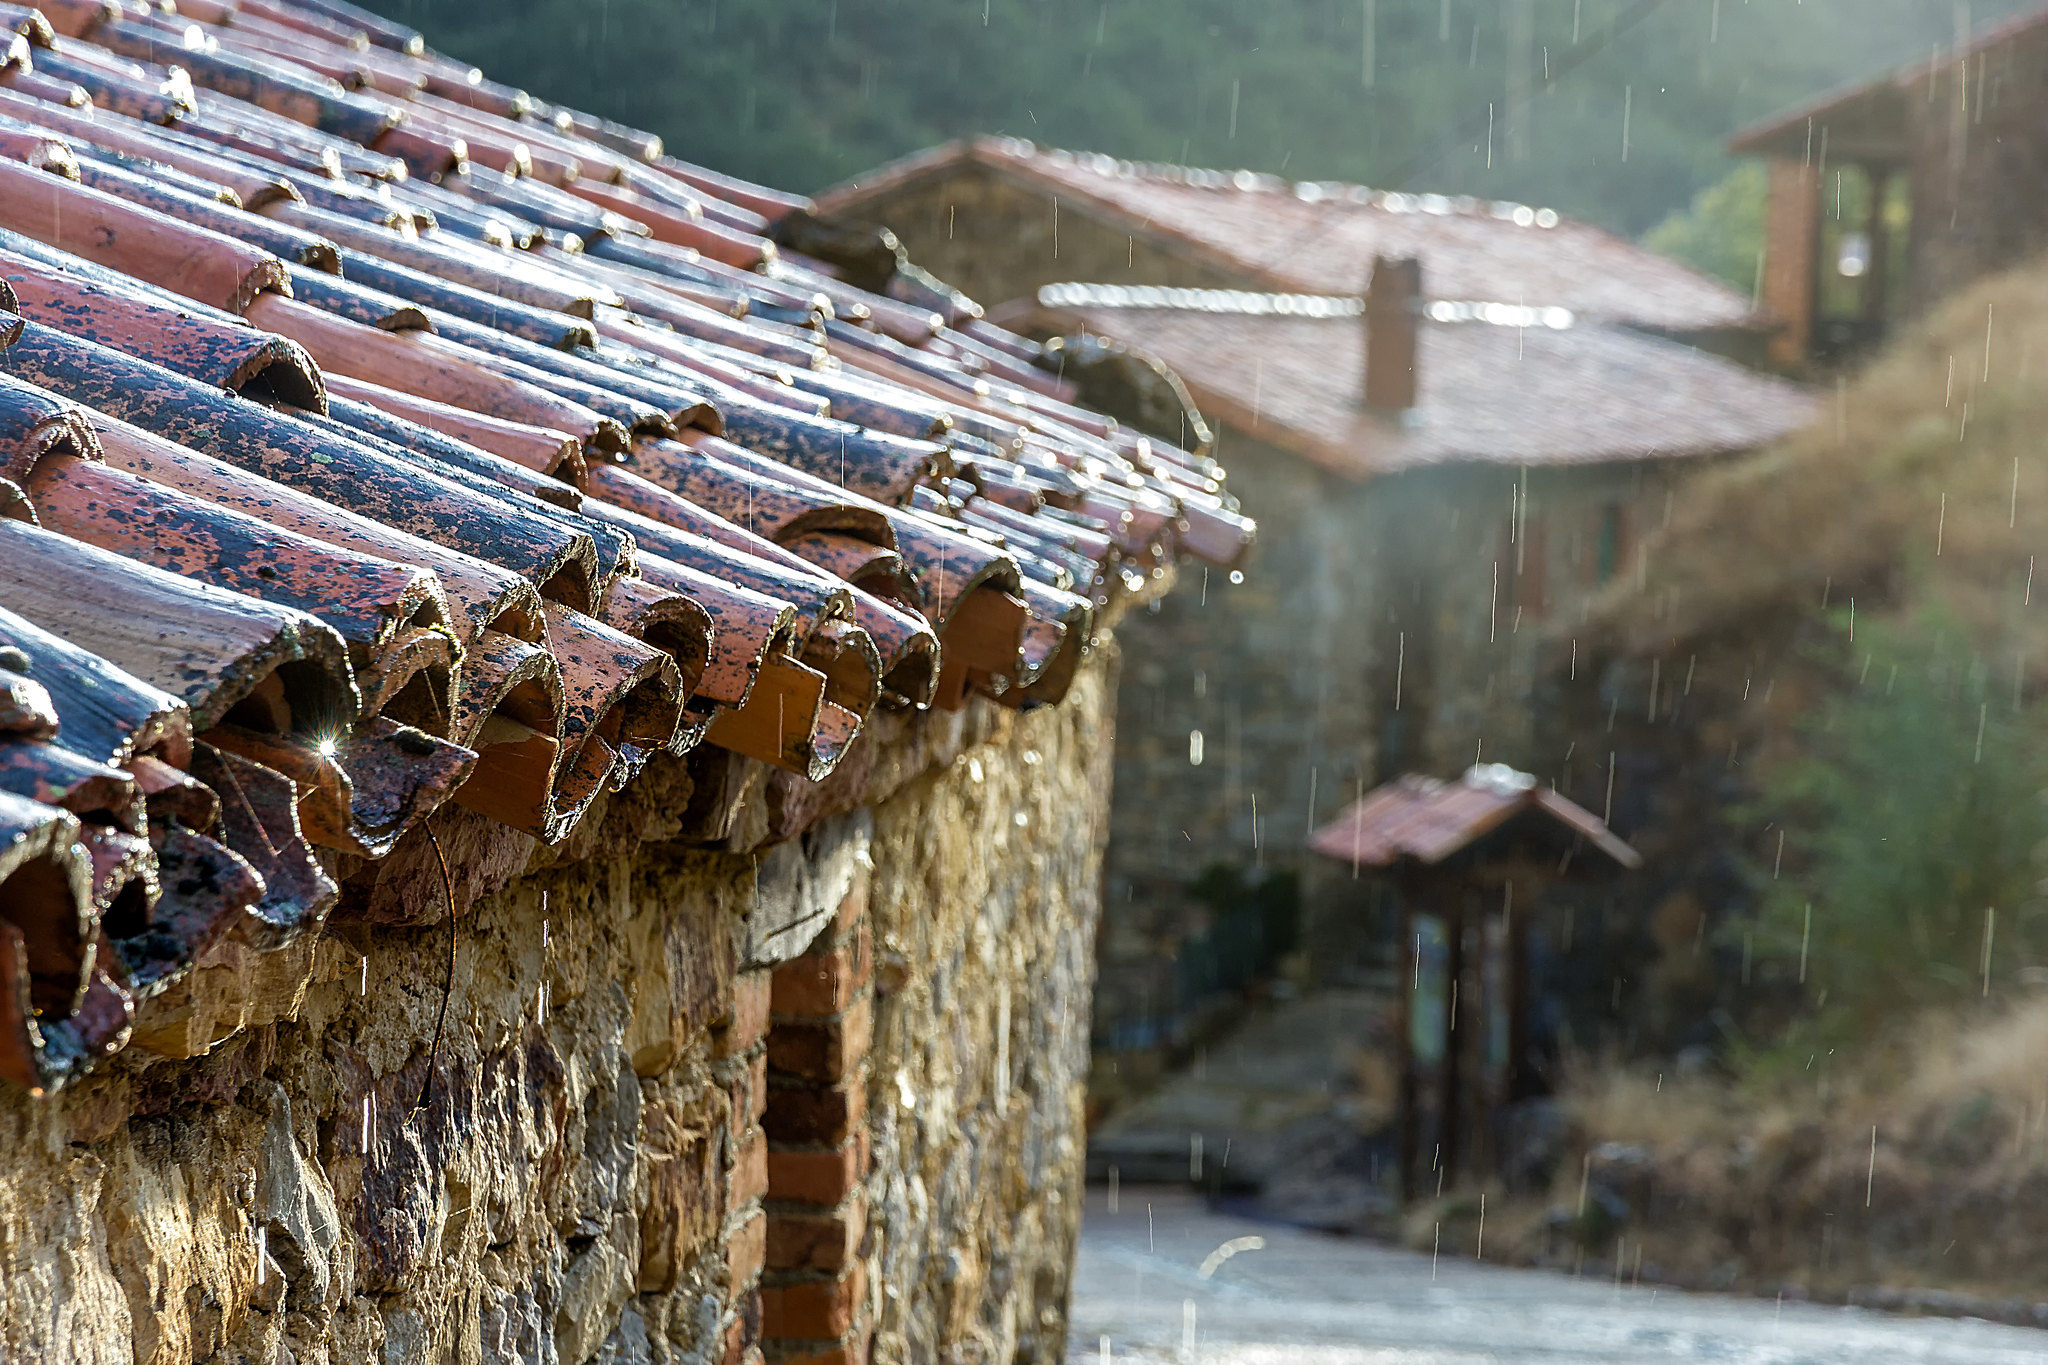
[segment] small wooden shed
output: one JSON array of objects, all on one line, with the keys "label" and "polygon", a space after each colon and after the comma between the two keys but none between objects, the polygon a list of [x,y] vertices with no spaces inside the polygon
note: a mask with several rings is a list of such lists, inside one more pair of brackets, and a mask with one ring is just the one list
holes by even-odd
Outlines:
[{"label": "small wooden shed", "polygon": [[[1560,880],[1601,870],[1638,868],[1642,858],[1590,811],[1505,764],[1476,765],[1455,782],[1408,774],[1368,793],[1310,836],[1310,848],[1318,854],[1393,877],[1400,900],[1399,1079],[1399,1178],[1403,1199],[1453,1188],[1460,1171],[1485,1171],[1494,1163],[1492,1117],[1500,1107],[1532,1094],[1526,1059],[1530,1001],[1527,931],[1541,889]],[[1431,1137],[1428,1168],[1418,1171],[1425,1126]]]}]

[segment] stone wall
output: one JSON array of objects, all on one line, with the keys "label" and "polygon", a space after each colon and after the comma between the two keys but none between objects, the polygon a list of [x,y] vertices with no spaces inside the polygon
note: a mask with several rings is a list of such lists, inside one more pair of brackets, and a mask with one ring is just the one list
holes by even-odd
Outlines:
[{"label": "stone wall", "polygon": [[[1057,1360],[1079,1203],[1081,1090],[1113,679],[1106,657],[1061,706],[1020,715],[978,702],[957,716],[878,717],[856,787],[798,793],[754,765],[658,764],[554,851],[459,814],[435,820],[451,883],[423,841],[353,878],[328,931],[296,951],[257,956],[226,946],[176,999],[153,1002],[134,1047],[88,1081],[45,1102],[0,1092],[0,1362],[692,1362],[865,1360],[962,1361]],[[724,804],[720,850],[683,842],[710,791]],[[779,820],[850,804],[773,847],[759,841]]]}]

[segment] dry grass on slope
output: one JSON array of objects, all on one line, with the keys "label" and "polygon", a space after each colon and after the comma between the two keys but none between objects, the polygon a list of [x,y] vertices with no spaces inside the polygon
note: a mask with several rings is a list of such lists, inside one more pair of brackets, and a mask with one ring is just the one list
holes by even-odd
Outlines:
[{"label": "dry grass on slope", "polygon": [[[1788,1282],[1837,1293],[1856,1287],[1943,1288],[1985,1295],[2048,1299],[2037,1270],[2048,1253],[2048,1078],[2039,1061],[2048,1045],[2048,1000],[2035,993],[2006,1008],[1928,1015],[1894,1046],[1790,1069],[1763,1083],[1592,1070],[1575,1078],[1563,1095],[1576,1143],[1559,1169],[1550,1207],[1575,1210],[1587,1185],[1626,1206],[1626,1216],[1597,1223],[1587,1240],[1595,1257],[1623,1237],[1660,1273],[1690,1283],[1746,1287]],[[1542,1238],[1532,1229],[1518,1250],[1529,1259],[1546,1258]]]},{"label": "dry grass on slope", "polygon": [[1638,656],[1685,643],[1749,634],[1756,624],[1858,599],[1861,610],[1935,606],[1990,644],[2025,652],[2048,670],[2048,603],[2027,611],[2030,567],[2037,553],[2048,576],[2048,262],[2038,262],[1983,282],[1907,328],[1865,370],[1840,382],[1817,423],[1779,447],[1701,477],[1681,498],[1666,529],[1643,546],[1643,563],[1597,607],[1592,624],[1609,643]]}]

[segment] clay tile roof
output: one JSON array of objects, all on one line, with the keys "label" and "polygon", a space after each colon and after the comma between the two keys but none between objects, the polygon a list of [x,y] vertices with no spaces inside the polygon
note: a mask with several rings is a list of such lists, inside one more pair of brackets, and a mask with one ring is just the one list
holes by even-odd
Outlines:
[{"label": "clay tile roof", "polygon": [[[455,809],[553,844],[656,759],[721,749],[812,785],[832,776],[880,710],[1058,702],[1105,613],[1160,589],[1183,553],[1230,561],[1252,535],[1205,461],[1075,405],[1054,356],[981,318],[979,307],[905,266],[887,281],[777,243],[778,223],[808,202],[664,156],[659,139],[584,114],[556,113],[425,48],[418,34],[339,0],[210,0],[179,15],[86,0],[57,0],[0,10],[0,692],[0,1077],[40,1092],[65,1084],[122,1046],[153,998],[232,938],[236,951],[277,949],[419,859],[426,825]],[[702,770],[722,790],[738,758]]]},{"label": "clay tile roof", "polygon": [[1709,455],[1755,449],[1802,427],[1813,415],[1814,400],[1804,389],[1707,352],[1617,325],[1582,319],[1564,309],[1503,304],[1432,304],[1419,326],[1418,405],[1398,419],[1370,413],[1361,402],[1367,339],[1358,299],[1056,285],[1040,292],[1045,304],[1014,316],[1036,326],[1098,334],[1156,358],[1176,370],[1204,412],[1352,478],[1446,463],[1566,464]]},{"label": "clay tile roof", "polygon": [[1541,785],[1531,776],[1496,764],[1476,766],[1454,783],[1410,774],[1373,790],[1310,835],[1309,848],[1324,856],[1361,866],[1392,867],[1404,864],[1436,865],[1476,845],[1518,818],[1531,817],[1585,843],[1626,869],[1640,866],[1640,856],[1592,813]]},{"label": "clay tile roof", "polygon": [[1434,292],[1444,298],[1523,300],[1568,308],[1579,315],[1678,332],[1756,327],[1763,322],[1747,298],[1694,270],[1548,208],[1461,196],[1390,191],[1334,182],[1295,182],[1247,170],[1225,171],[1122,160],[1097,153],[1047,149],[1016,138],[978,138],[906,157],[819,196],[820,212],[858,217],[862,207],[907,186],[967,171],[997,175],[1059,196],[1061,212],[1089,213],[1245,280],[1247,288],[1347,295],[1362,290],[1377,256],[1418,257]]}]

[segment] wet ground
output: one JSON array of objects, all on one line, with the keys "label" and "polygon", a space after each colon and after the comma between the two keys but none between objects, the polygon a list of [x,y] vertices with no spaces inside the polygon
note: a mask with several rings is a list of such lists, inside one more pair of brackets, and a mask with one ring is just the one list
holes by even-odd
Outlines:
[{"label": "wet ground", "polygon": [[[1124,1187],[1113,1215],[1100,1185],[1091,1187],[1075,1283],[1069,1365],[1127,1362],[1193,1361],[1208,1365],[1653,1365],[1659,1362],[1713,1362],[1717,1365],[1837,1365],[1874,1361],[1907,1365],[2035,1365],[2048,1360],[2048,1333],[1967,1320],[1894,1318],[1868,1311],[1641,1288],[1421,1255],[1363,1241],[1295,1230],[1213,1212],[1183,1190]],[[1239,1238],[1264,1240],[1256,1250]]]}]

